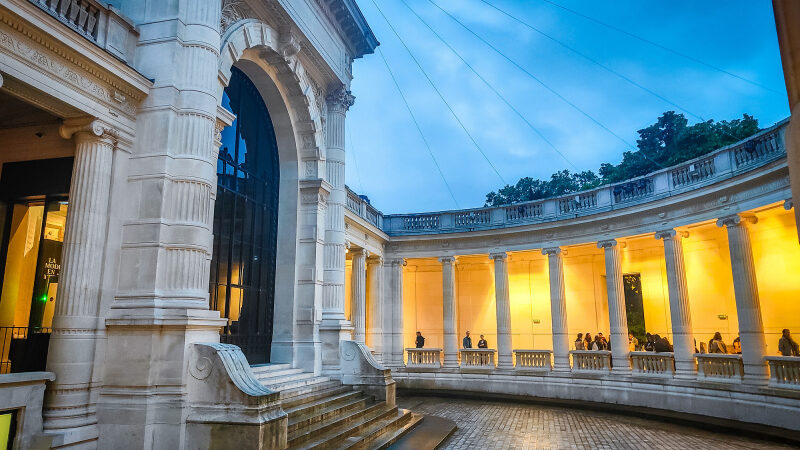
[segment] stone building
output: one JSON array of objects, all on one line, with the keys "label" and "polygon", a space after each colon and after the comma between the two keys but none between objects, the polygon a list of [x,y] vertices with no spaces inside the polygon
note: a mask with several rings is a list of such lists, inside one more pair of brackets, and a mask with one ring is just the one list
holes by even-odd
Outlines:
[{"label": "stone building", "polygon": [[[635,180],[567,196],[505,207],[386,216],[345,186],[344,121],[354,98],[349,90],[352,60],[373,52],[378,44],[354,0],[124,0],[113,6],[94,0],[5,0],[0,7],[0,340],[0,430],[14,430],[14,448],[278,448],[317,444],[384,445],[411,429],[422,418],[394,405],[395,388],[516,395],[685,413],[800,431],[800,358],[777,356],[777,341],[782,328],[799,329],[800,260],[786,158],[786,123],[778,124],[745,141]],[[627,334],[644,330],[669,338],[675,352],[630,351]],[[740,336],[741,354],[706,354],[694,350],[718,330],[729,345]],[[611,351],[570,350],[576,332],[607,333]],[[460,338],[468,330],[488,337],[489,349],[462,349]],[[411,349],[416,330],[426,335],[427,348]]]}]

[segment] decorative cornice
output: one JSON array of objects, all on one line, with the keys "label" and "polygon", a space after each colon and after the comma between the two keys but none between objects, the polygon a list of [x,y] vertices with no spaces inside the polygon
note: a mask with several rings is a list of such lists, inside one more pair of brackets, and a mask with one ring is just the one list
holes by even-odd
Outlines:
[{"label": "decorative cornice", "polygon": [[757,223],[758,219],[754,214],[750,213],[739,213],[719,218],[716,223],[718,227],[733,227],[742,225],[746,226],[749,224],[753,224]]}]

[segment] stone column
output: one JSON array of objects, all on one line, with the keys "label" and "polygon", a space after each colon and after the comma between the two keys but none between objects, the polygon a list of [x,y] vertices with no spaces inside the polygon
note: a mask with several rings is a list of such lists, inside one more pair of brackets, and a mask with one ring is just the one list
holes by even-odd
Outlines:
[{"label": "stone column", "polygon": [[688,237],[688,232],[678,232],[672,229],[657,232],[654,238],[663,240],[668,287],[668,291],[673,335],[673,341],[676,377],[681,378],[692,378],[696,376],[696,364],[694,358],[695,349],[690,310],[682,245],[682,238]]},{"label": "stone column", "polygon": [[768,380],[768,369],[765,359],[766,347],[756,275],[753,259],[749,229],[749,225],[757,223],[756,215],[742,213],[721,218],[717,221],[717,225],[726,227],[727,231],[739,327],[739,335],[741,339],[742,357],[744,368],[744,383],[751,384],[765,384]]},{"label": "stone column", "polygon": [[388,328],[391,332],[388,334],[387,345],[388,350],[391,354],[389,358],[390,365],[394,367],[402,367],[404,363],[403,318],[403,268],[407,262],[402,258],[396,258],[388,261],[390,273],[389,291],[387,296],[391,310],[389,316],[390,323]]},{"label": "stone column", "polygon": [[67,121],[60,129],[61,136],[66,139],[74,138],[75,154],[62,254],[62,269],[60,274],[46,369],[56,374],[56,380],[49,385],[45,395],[44,429],[48,434],[68,431],[80,441],[96,439],[98,434],[95,402],[90,395],[94,369],[93,364],[98,336],[98,320],[101,284],[101,271],[97,265],[103,258],[106,242],[112,163],[117,133],[99,120],[88,119],[83,121]]},{"label": "stone column", "polygon": [[567,372],[571,371],[569,351],[570,346],[567,323],[567,314],[563,270],[562,249],[558,247],[542,248],[542,255],[548,255],[552,330],[554,371]]},{"label": "stone column", "polygon": [[344,316],[345,246],[345,234],[344,213],[346,201],[345,180],[345,113],[354,102],[354,98],[344,85],[327,94],[326,147],[326,180],[331,187],[326,214],[324,254],[324,272],[322,322],[320,328],[323,344],[323,372],[329,374],[337,373],[339,366],[339,340],[350,339],[351,326]]},{"label": "stone column", "polygon": [[365,343],[366,329],[366,254],[366,250],[362,249],[354,249],[350,251],[352,256],[351,289],[351,320],[354,329],[353,334],[353,339],[360,343]]},{"label": "stone column", "polygon": [[379,255],[367,260],[367,308],[368,312],[367,317],[367,341],[374,353],[374,355],[379,361],[384,362],[383,347],[383,333],[384,335],[383,321],[383,257]]},{"label": "stone column", "polygon": [[609,313],[610,333],[609,341],[611,345],[613,372],[630,372],[627,318],[623,287],[619,245],[615,239],[597,242],[598,248],[604,248]]},{"label": "stone column", "polygon": [[443,282],[443,325],[444,335],[443,348],[444,356],[443,367],[448,368],[453,368],[458,367],[458,355],[459,347],[458,342],[456,313],[455,262],[455,257],[451,256],[438,258],[442,264]]},{"label": "stone column", "polygon": [[495,282],[497,345],[498,354],[497,365],[497,369],[513,369],[512,344],[511,339],[510,298],[508,282],[507,253],[504,252],[489,253],[489,258],[494,261]]}]

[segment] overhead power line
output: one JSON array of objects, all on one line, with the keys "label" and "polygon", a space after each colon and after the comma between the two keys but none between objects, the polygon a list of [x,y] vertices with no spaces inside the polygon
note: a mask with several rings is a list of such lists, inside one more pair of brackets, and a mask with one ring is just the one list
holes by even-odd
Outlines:
[{"label": "overhead power line", "polygon": [[598,120],[565,97],[545,83],[521,65],[511,58],[487,40],[467,26],[457,18],[437,4],[434,0],[427,0],[433,5],[448,16],[471,34],[527,75],[547,90],[577,111],[589,119],[598,126],[619,140],[632,149],[636,148],[635,146],[609,128]]},{"label": "overhead power line", "polygon": [[646,38],[637,35],[618,27],[604,22],[589,16],[550,0],[540,0],[542,1],[573,14],[600,25],[663,50],[707,67],[761,88],[777,94],[783,95],[783,93],[757,82],[741,76],[719,67],[706,62],[700,59],[670,48]]},{"label": "overhead power line", "polygon": [[399,84],[380,47],[378,47],[377,50],[393,82],[405,105],[411,117],[414,124],[420,135],[431,158],[455,205],[458,210],[460,207],[452,190],[446,179],[420,126]]},{"label": "overhead power line", "polygon": [[574,169],[578,170],[576,166],[546,137],[515,107],[490,83],[456,50],[438,33],[404,0],[400,0],[434,35],[474,73],[490,90],[494,93],[521,119],[543,140]]},{"label": "overhead power line", "polygon": [[397,31],[378,5],[375,0],[370,0],[389,27],[405,49],[419,69],[436,92],[439,97],[447,107],[451,114],[456,120],[475,147],[498,177],[504,185],[507,183],[481,147],[469,131],[435,84]]}]

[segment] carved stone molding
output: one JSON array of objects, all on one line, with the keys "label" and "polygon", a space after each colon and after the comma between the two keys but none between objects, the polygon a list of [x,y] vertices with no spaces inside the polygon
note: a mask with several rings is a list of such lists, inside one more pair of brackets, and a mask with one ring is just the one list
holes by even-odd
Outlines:
[{"label": "carved stone molding", "polygon": [[279,31],[279,39],[278,52],[285,58],[292,58],[300,51],[301,47],[300,42],[290,27],[282,27]]},{"label": "carved stone molding", "polygon": [[542,255],[546,255],[548,256],[553,255],[557,255],[561,254],[564,255],[568,254],[566,250],[559,247],[546,247],[548,248],[543,248],[541,251]]},{"label": "carved stone molding", "polygon": [[676,239],[686,238],[690,235],[688,231],[681,231],[673,229],[668,229],[666,230],[660,230],[655,233],[655,239],[659,240]]},{"label": "carved stone molding", "polygon": [[255,17],[252,11],[244,0],[223,0],[220,19],[220,34],[224,34],[230,26],[243,19]]},{"label": "carved stone molding", "polygon": [[65,139],[70,139],[77,133],[88,133],[100,139],[107,140],[116,145],[119,138],[119,130],[98,119],[89,118],[66,121],[59,129],[60,136]]},{"label": "carved stone molding", "polygon": [[508,257],[508,253],[506,252],[491,252],[493,253],[489,253],[489,259],[496,260],[500,259],[505,261]]},{"label": "carved stone molding", "polygon": [[722,227],[731,227],[743,225],[753,224],[757,223],[758,219],[754,214],[748,213],[741,213],[723,217],[717,220],[717,226]]},{"label": "carved stone molding", "polygon": [[353,96],[349,89],[344,86],[340,86],[330,92],[329,92],[326,98],[329,108],[343,112],[345,112],[355,103],[355,96]]}]

